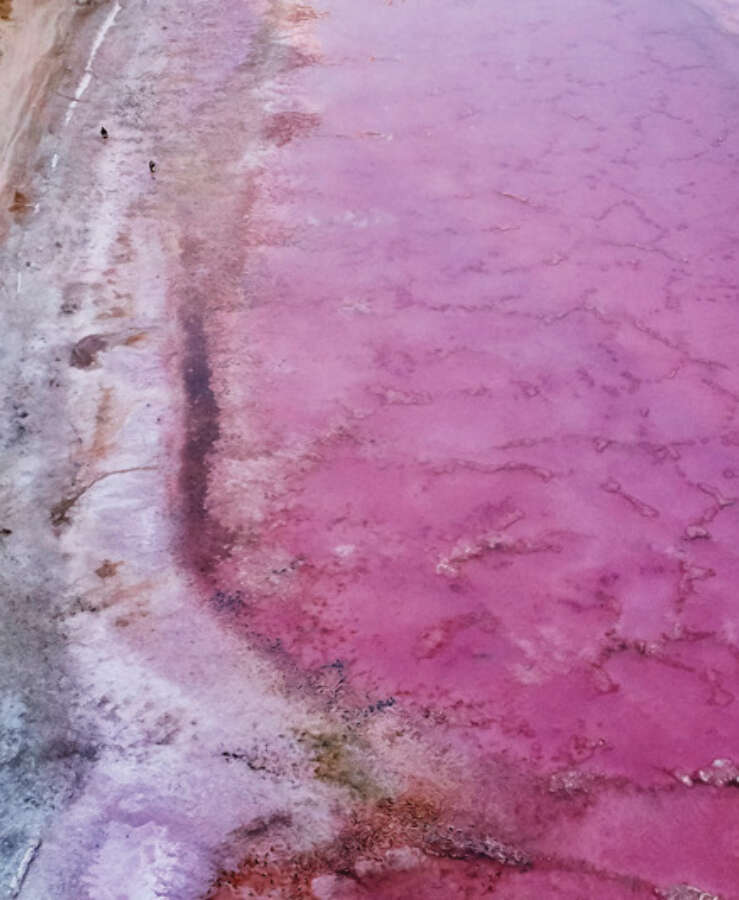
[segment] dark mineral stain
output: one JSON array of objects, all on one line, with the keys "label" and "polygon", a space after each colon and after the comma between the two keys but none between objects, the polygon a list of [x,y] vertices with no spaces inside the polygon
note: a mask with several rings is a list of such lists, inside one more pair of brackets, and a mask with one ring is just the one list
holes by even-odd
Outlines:
[{"label": "dark mineral stain", "polygon": [[112,577],[116,575],[118,567],[123,564],[120,562],[114,563],[106,558],[95,571],[95,572],[99,578],[104,579]]},{"label": "dark mineral stain", "polygon": [[263,835],[277,827],[289,827],[292,823],[292,818],[288,813],[278,812],[268,817],[260,817],[246,825],[236,829],[230,837],[240,839],[251,839],[257,836]]},{"label": "dark mineral stain", "polygon": [[13,193],[13,200],[7,210],[18,217],[21,217],[29,211],[33,205],[27,195],[23,192],[17,189]]},{"label": "dark mineral stain", "polygon": [[107,348],[107,340],[100,335],[92,334],[86,336],[76,343],[70,354],[70,365],[77,368],[89,368],[97,362],[97,354]]},{"label": "dark mineral stain", "polygon": [[232,592],[221,590],[216,590],[211,597],[211,604],[218,610],[224,612],[240,612],[248,608],[244,597],[243,592],[239,590]]},{"label": "dark mineral stain", "polygon": [[320,117],[314,114],[297,111],[276,114],[268,120],[264,130],[264,135],[266,139],[275,143],[279,146],[283,146],[298,137],[308,134],[317,127],[320,122]]},{"label": "dark mineral stain", "polygon": [[83,744],[71,739],[63,738],[57,738],[49,741],[43,749],[41,754],[43,759],[49,761],[59,761],[77,758],[93,761],[98,757],[99,753],[98,748],[91,744]]},{"label": "dark mineral stain", "polygon": [[218,405],[211,385],[212,373],[202,315],[199,311],[203,305],[198,295],[192,295],[182,317],[184,340],[182,371],[185,393],[185,422],[179,479],[179,485],[185,520],[185,548],[197,573],[208,576],[220,560],[228,555],[229,534],[209,513],[207,502],[209,471],[209,457],[220,435]]},{"label": "dark mineral stain", "polygon": [[80,310],[82,304],[81,297],[88,289],[88,286],[82,283],[73,283],[65,285],[63,289],[63,301],[60,307],[61,314],[66,315],[72,315]]},{"label": "dark mineral stain", "polygon": [[57,526],[64,524],[69,524],[70,520],[68,516],[68,512],[74,505],[80,497],[82,492],[80,492],[69,497],[65,497],[52,507],[50,511],[50,518],[52,525]]}]

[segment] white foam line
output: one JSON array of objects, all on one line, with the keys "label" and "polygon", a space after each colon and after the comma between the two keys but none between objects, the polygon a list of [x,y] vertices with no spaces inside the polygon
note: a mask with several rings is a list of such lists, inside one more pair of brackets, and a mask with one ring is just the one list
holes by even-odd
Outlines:
[{"label": "white foam line", "polygon": [[21,859],[16,873],[11,882],[10,888],[11,892],[10,896],[14,898],[17,897],[25,879],[29,868],[34,859],[41,844],[41,839],[35,839],[30,843]]},{"label": "white foam line", "polygon": [[17,272],[17,294],[21,294],[22,280],[22,276],[21,272]]},{"label": "white foam line", "polygon": [[57,166],[59,161],[59,154],[55,152],[53,155],[51,162],[51,168],[52,170],[56,169]]},{"label": "white foam line", "polygon": [[122,8],[121,4],[116,0],[115,6],[108,15],[98,31],[94,41],[85,67],[84,72],[75,92],[75,97],[70,103],[64,121],[65,126],[69,124],[75,109],[80,99],[89,85],[92,78],[92,66],[96,55],[105,38],[106,34],[113,25],[118,14]]}]

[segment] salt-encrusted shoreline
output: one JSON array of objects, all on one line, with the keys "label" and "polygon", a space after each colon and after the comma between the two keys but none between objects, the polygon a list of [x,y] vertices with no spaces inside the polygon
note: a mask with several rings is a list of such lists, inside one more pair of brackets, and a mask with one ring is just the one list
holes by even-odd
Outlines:
[{"label": "salt-encrusted shoreline", "polygon": [[[176,16],[163,4],[147,5],[149,28],[140,28],[140,10],[111,5],[97,11],[83,37],[74,38],[75,71],[63,72],[42,138],[25,157],[31,208],[19,213],[0,251],[3,348],[0,375],[6,388],[6,419],[18,426],[5,440],[2,504],[6,514],[3,616],[16,653],[5,656],[7,753],[27,762],[28,776],[8,778],[9,810],[0,830],[15,841],[0,886],[9,896],[109,900],[124,882],[131,900],[147,900],[157,894],[178,899],[201,897],[221,866],[238,866],[249,842],[241,833],[267,820],[280,823],[295,851],[333,837],[332,811],[342,791],[314,779],[311,745],[298,735],[328,730],[319,710],[290,697],[281,674],[236,635],[228,635],[181,563],[177,488],[184,410],[179,312],[189,301],[181,255],[198,230],[197,210],[181,203],[188,192],[204,190],[206,117],[195,136],[187,131],[188,107],[169,86],[190,75],[200,39],[186,3]],[[245,8],[239,21],[220,23],[221,33],[239,26],[244,41],[231,41],[233,55],[251,53],[252,19]],[[234,62],[209,55],[206,47],[202,78],[227,79]],[[168,135],[162,116],[183,124],[178,144]],[[151,158],[160,162],[155,178],[148,168]],[[245,147],[237,142],[233,147],[238,162]],[[27,598],[15,615],[14,597]],[[257,757],[259,766],[236,762]],[[100,138],[102,122],[111,136]]]},{"label": "salt-encrusted shoreline", "polygon": [[[69,651],[62,612],[73,590],[68,559],[51,524],[50,507],[59,501],[78,466],[73,453],[79,439],[78,423],[70,415],[66,316],[60,313],[66,265],[73,259],[62,255],[75,225],[75,209],[67,210],[66,226],[62,221],[61,196],[45,179],[44,149],[68,102],[58,91],[65,78],[75,79],[75,55],[84,53],[88,35],[87,22],[94,26],[96,7],[56,2],[19,2],[10,11],[10,18],[1,22],[0,95],[0,305],[2,409],[0,488],[2,519],[0,690],[2,697],[0,730],[1,790],[4,800],[0,820],[3,853],[0,862],[0,896],[59,896],[46,886],[28,894],[28,880],[43,853],[48,828],[61,809],[78,794],[97,755],[94,730],[81,708],[75,667]],[[48,206],[40,211],[40,196]]]}]

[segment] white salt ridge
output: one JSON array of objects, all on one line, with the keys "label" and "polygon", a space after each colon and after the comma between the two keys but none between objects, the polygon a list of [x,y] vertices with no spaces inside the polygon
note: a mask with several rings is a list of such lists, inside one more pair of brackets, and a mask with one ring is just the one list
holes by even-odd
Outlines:
[{"label": "white salt ridge", "polygon": [[69,124],[75,109],[78,104],[80,99],[87,89],[92,79],[92,66],[95,58],[108,32],[113,25],[118,14],[122,8],[121,4],[116,0],[115,5],[108,15],[98,31],[94,41],[81,79],[75,92],[75,98],[70,103],[64,121],[65,126]]}]

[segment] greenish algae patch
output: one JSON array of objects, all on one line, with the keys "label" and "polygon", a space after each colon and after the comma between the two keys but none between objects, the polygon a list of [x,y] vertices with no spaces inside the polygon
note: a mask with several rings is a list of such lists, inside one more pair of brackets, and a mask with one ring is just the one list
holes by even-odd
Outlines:
[{"label": "greenish algae patch", "polygon": [[318,780],[338,785],[354,791],[363,799],[368,800],[381,798],[385,793],[369,774],[359,758],[359,748],[355,737],[345,732],[302,732],[298,738],[309,747],[315,765],[314,774]]}]

